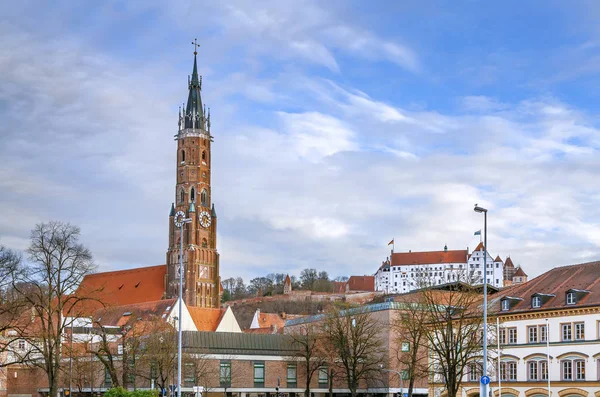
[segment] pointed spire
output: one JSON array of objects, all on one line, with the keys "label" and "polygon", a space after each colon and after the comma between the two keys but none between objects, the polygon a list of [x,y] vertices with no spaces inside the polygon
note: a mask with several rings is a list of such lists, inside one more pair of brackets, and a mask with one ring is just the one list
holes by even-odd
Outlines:
[{"label": "pointed spire", "polygon": [[172,203],[172,204],[169,216],[171,217],[175,216],[175,210],[174,203]]},{"label": "pointed spire", "polygon": [[197,60],[197,53],[195,50],[194,55],[194,62],[192,75],[189,84],[189,91],[187,105],[185,110],[186,118],[185,128],[198,128],[198,122],[194,120],[197,117],[202,120],[203,116],[203,107],[201,97],[201,79],[198,75]]},{"label": "pointed spire", "polygon": [[216,218],[217,216],[215,209],[214,202],[212,205],[211,212],[211,216],[212,218]]}]

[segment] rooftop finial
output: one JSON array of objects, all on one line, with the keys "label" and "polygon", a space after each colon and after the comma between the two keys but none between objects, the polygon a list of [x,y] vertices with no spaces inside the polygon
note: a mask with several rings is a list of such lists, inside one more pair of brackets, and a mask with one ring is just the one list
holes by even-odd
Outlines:
[{"label": "rooftop finial", "polygon": [[200,44],[197,44],[197,38],[195,38],[193,42],[191,44],[195,45],[194,46],[194,55],[197,55],[197,48],[200,47]]}]

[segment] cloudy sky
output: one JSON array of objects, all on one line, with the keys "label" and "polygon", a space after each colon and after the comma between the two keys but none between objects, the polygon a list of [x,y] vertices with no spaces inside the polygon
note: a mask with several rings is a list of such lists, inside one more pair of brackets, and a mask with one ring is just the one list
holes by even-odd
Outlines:
[{"label": "cloudy sky", "polygon": [[599,119],[600,97],[600,7],[593,1],[478,2],[474,1],[217,1],[37,2],[24,0],[0,4],[0,243],[19,250],[27,247],[29,231],[38,221],[59,220],[79,225],[101,271],[164,263],[167,240],[168,213],[175,194],[175,141],[178,107],[187,97],[187,77],[192,68],[194,36],[200,41],[199,68],[204,77],[203,98],[213,113],[213,197],[218,215],[222,276],[250,277],[284,271],[296,274],[307,266],[326,270],[332,275],[372,274],[389,253],[387,243],[395,237],[397,251],[475,248],[474,231],[482,227],[483,218],[472,210],[474,202],[489,208],[489,253],[510,256],[533,277],[554,266],[600,259]]}]

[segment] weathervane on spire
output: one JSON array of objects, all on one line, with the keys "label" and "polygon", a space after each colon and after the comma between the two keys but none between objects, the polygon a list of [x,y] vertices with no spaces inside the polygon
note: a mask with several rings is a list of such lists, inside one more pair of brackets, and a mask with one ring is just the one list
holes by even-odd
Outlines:
[{"label": "weathervane on spire", "polygon": [[197,55],[197,48],[200,47],[200,44],[197,44],[197,38],[195,38],[193,42],[191,44],[195,45],[194,46],[194,55]]}]

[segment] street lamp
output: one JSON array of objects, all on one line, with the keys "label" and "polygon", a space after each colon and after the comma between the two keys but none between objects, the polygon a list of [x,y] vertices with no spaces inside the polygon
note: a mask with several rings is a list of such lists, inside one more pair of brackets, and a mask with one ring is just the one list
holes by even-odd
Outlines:
[{"label": "street lamp", "polygon": [[395,373],[399,376],[400,382],[400,396],[402,397],[403,395],[403,379],[402,374],[400,371],[389,369],[383,368],[383,364],[378,365],[380,366],[381,371]]},{"label": "street lamp", "polygon": [[178,334],[178,353],[177,372],[178,376],[177,381],[177,396],[181,397],[181,377],[182,339],[182,310],[183,302],[182,295],[183,273],[183,228],[184,224],[193,222],[191,218],[185,218],[185,213],[182,211],[178,211],[175,215],[174,220],[174,225],[180,229],[180,236],[179,234],[180,242],[179,269],[179,287],[178,291],[179,309]]},{"label": "street lamp", "polygon": [[[486,261],[487,257],[487,214],[488,210],[475,204],[474,209],[475,212],[484,214],[484,251],[483,253],[484,257],[483,261],[484,271],[484,311],[483,326],[484,330],[483,335],[483,376],[487,376],[487,265]],[[480,382],[480,396],[484,397],[489,397],[488,388],[489,381],[484,384],[483,379]]]}]

